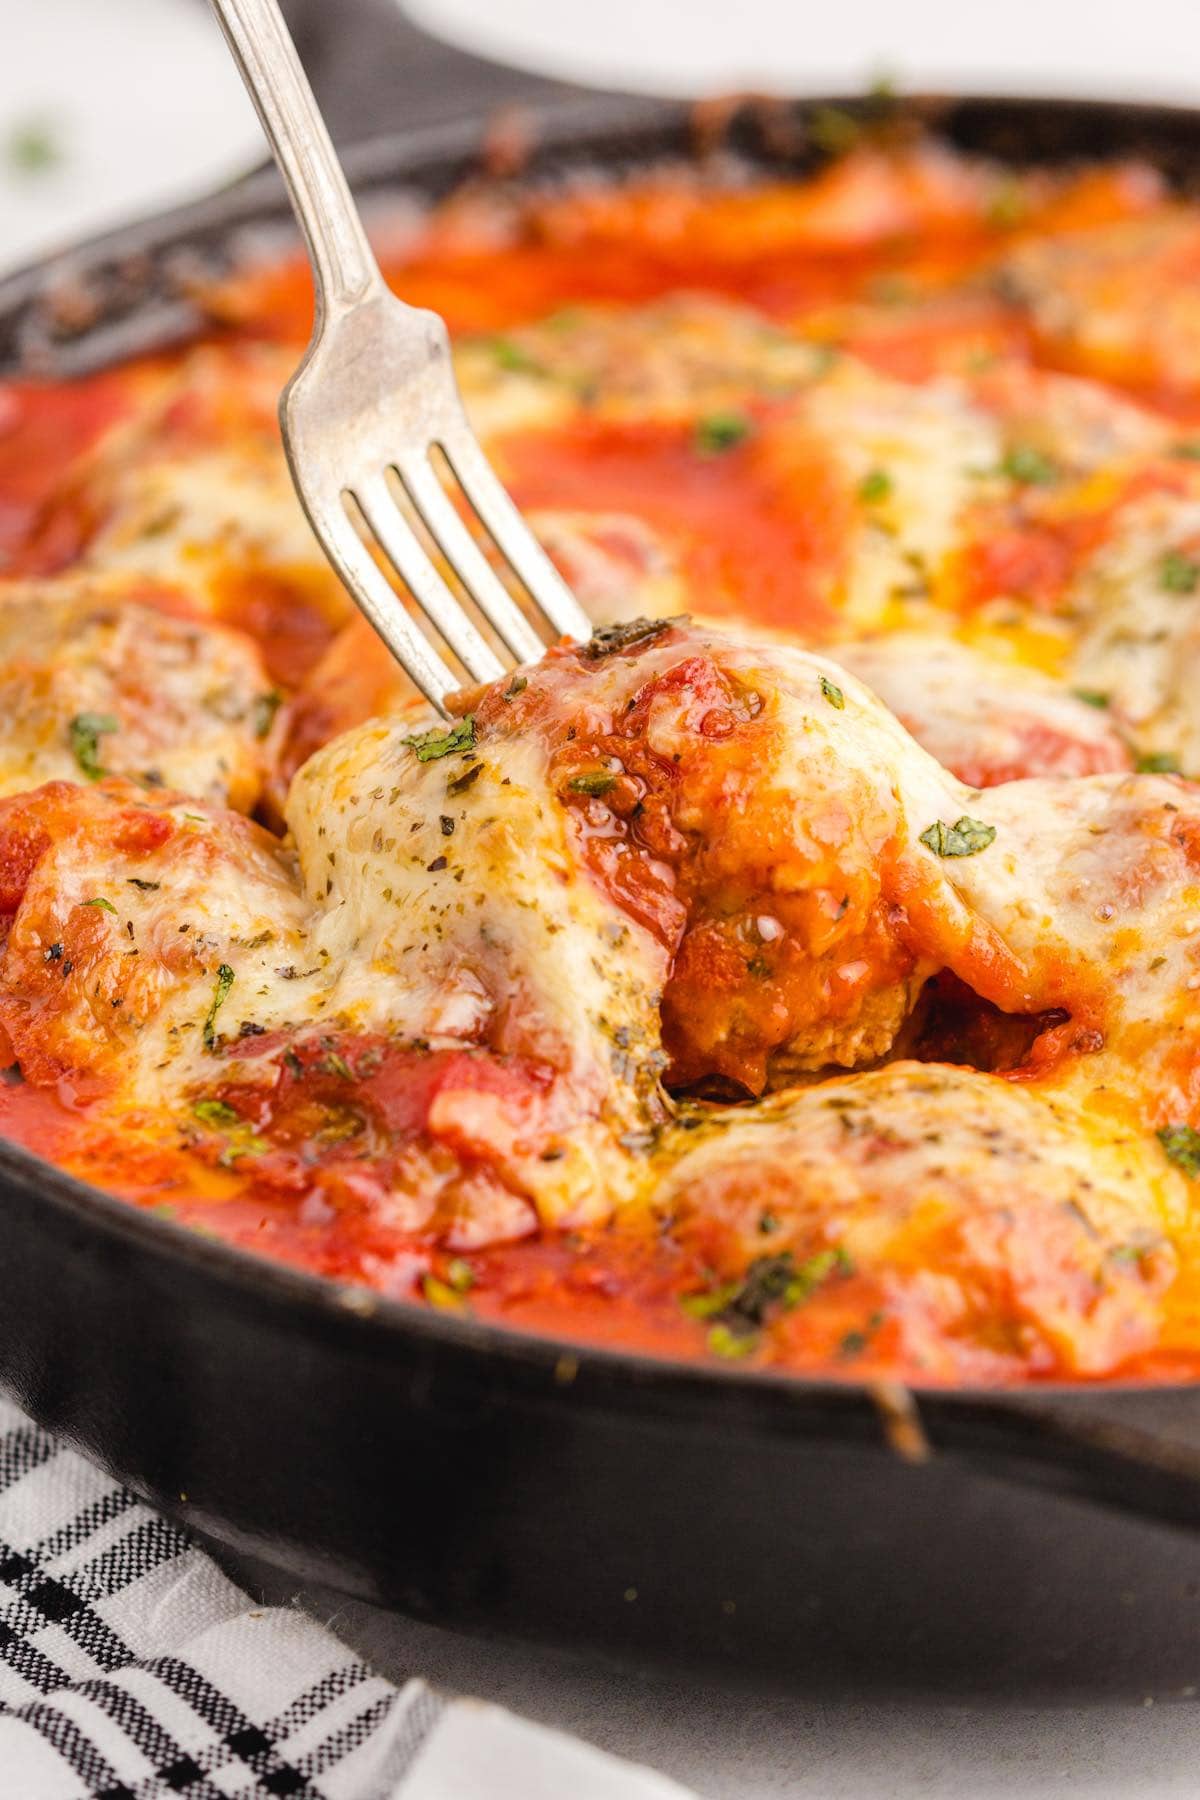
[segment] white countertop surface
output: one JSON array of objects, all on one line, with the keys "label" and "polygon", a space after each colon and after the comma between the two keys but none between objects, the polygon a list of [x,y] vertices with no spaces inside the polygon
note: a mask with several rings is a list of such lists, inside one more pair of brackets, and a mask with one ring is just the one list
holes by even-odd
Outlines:
[{"label": "white countertop surface", "polygon": [[[286,1576],[239,1568],[277,1597],[298,1597],[395,1678],[412,1673],[498,1701],[664,1770],[709,1800],[874,1800],[1174,1800],[1200,1791],[1200,1540],[997,1489],[994,1524],[1025,1584],[987,1680],[931,1689],[903,1670],[870,1670],[837,1686],[803,1662],[777,1673],[777,1692],[741,1688],[730,1676],[622,1673],[584,1658],[458,1637],[313,1590],[299,1594]],[[604,0],[414,0],[413,13],[465,44],[565,77],[689,93],[744,87],[853,87],[882,69],[912,82],[973,82],[980,86],[1200,99],[1200,41],[1194,0],[1151,0],[1117,8],[1069,0],[1010,0],[1006,8],[963,7],[936,0],[812,9],[784,0]],[[0,266],[11,266],[71,236],[198,191],[260,158],[258,129],[211,21],[189,0],[0,0]]]}]

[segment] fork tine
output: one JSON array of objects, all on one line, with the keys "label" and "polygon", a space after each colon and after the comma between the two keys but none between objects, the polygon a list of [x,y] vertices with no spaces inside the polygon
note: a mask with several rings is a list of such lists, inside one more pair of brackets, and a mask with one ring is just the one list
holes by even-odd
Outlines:
[{"label": "fork tine", "polygon": [[310,520],[335,568],[351,588],[353,598],[422,693],[444,717],[448,715],[443,696],[462,684],[429,643],[375,563],[341,503],[332,508],[313,506],[311,494],[304,496]]},{"label": "fork tine", "polygon": [[412,502],[427,529],[485,617],[519,661],[537,660],[546,647],[520,610],[471,535],[425,455],[420,455],[397,460],[396,468]]},{"label": "fork tine", "polygon": [[499,678],[506,669],[466,615],[458,600],[434,566],[387,487],[382,472],[350,489],[369,527],[410,590],[421,609],[476,681],[487,682]]},{"label": "fork tine", "polygon": [[462,425],[444,433],[438,441],[476,513],[540,609],[559,634],[585,643],[592,635],[592,623],[538,542],[487,460],[464,418]]}]

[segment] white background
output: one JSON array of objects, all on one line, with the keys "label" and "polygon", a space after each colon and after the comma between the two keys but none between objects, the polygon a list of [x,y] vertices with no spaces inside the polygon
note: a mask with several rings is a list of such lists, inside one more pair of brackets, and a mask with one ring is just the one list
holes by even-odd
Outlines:
[{"label": "white background", "polygon": [[794,93],[856,88],[885,70],[906,84],[983,85],[990,90],[1090,93],[1193,101],[1200,92],[1200,14],[1194,0],[866,0],[593,0],[409,0],[408,13],[457,41],[555,76],[682,95],[753,87]]}]

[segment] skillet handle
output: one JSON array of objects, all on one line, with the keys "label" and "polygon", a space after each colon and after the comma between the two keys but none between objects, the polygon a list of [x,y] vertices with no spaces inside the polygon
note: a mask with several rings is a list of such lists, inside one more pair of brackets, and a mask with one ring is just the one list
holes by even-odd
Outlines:
[{"label": "skillet handle", "polygon": [[433,38],[405,16],[397,0],[304,0],[280,0],[296,45],[335,141],[346,143],[393,131],[485,114],[504,105],[558,99],[596,92],[484,59]]}]

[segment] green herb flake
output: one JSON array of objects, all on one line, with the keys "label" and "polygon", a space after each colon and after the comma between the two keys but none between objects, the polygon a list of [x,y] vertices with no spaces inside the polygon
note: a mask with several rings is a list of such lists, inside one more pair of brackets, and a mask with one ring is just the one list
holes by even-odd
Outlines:
[{"label": "green herb flake", "polygon": [[251,714],[255,738],[261,740],[267,737],[276,714],[282,703],[283,695],[273,689],[254,698]]},{"label": "green herb flake", "polygon": [[614,787],[617,777],[609,771],[597,770],[582,773],[571,778],[567,784],[569,791],[595,797],[602,797]]},{"label": "green herb flake", "polygon": [[525,349],[510,338],[501,336],[490,340],[489,347],[494,360],[498,367],[508,372],[545,376],[547,372],[544,366],[528,353]]},{"label": "green herb flake", "polygon": [[194,1104],[192,1110],[195,1117],[205,1124],[218,1128],[225,1128],[238,1125],[242,1122],[240,1116],[232,1106],[220,1099],[201,1099]]},{"label": "green herb flake", "polygon": [[71,719],[68,727],[70,747],[78,766],[89,780],[100,780],[106,772],[99,760],[99,742],[101,737],[119,731],[119,721],[114,715],[83,712]]},{"label": "green herb flake", "polygon": [[1000,182],[988,198],[985,214],[987,224],[997,230],[1013,229],[1024,220],[1028,211],[1026,196],[1022,184],[1018,179],[1011,177]]},{"label": "green herb flake", "polygon": [[219,1166],[231,1170],[241,1158],[250,1155],[264,1154],[270,1147],[265,1140],[243,1127],[239,1132],[234,1141],[227,1143],[222,1149],[217,1159]]},{"label": "green herb flake", "polygon": [[1110,695],[1104,691],[1085,688],[1077,688],[1072,690],[1073,697],[1090,707],[1100,710],[1107,709],[1110,704]]},{"label": "green herb flake", "polygon": [[450,1284],[431,1274],[426,1274],[422,1280],[422,1290],[427,1303],[440,1310],[455,1311],[463,1310],[465,1297]]},{"label": "green herb flake", "polygon": [[218,1013],[226,1000],[235,980],[235,971],[228,965],[222,962],[218,967],[213,997],[203,1027],[203,1041],[205,1049],[214,1053],[217,1047],[216,1021]]},{"label": "green herb flake", "polygon": [[643,646],[659,638],[673,628],[688,625],[691,615],[682,614],[654,620],[643,617],[597,627],[588,643],[582,647],[582,653],[588,660],[595,661],[622,651]]},{"label": "green herb flake", "polygon": [[1170,454],[1174,459],[1183,460],[1200,461],[1200,439],[1180,440],[1171,447]]},{"label": "green herb flake", "polygon": [[[832,1274],[851,1274],[853,1266],[842,1247],[825,1248],[797,1265],[792,1251],[758,1257],[750,1262],[742,1279],[722,1283],[709,1290],[681,1295],[678,1301],[683,1311],[695,1319],[713,1321],[708,1337],[709,1347],[724,1355],[741,1355],[753,1348],[758,1332],[775,1311],[788,1311],[805,1302]],[[714,1345],[714,1334],[720,1337],[725,1348]]]},{"label": "green herb flake", "polygon": [[697,420],[693,435],[693,445],[698,454],[708,457],[722,455],[744,441],[751,434],[752,422],[744,413],[733,411],[722,411],[706,415]]},{"label": "green herb flake", "polygon": [[503,695],[504,701],[511,701],[516,698],[528,688],[528,678],[522,675],[513,677]]},{"label": "green herb flake", "polygon": [[837,710],[844,710],[845,700],[843,690],[822,674],[820,680],[820,690],[823,697],[829,704]]},{"label": "green herb flake", "polygon": [[1187,1123],[1177,1123],[1159,1129],[1156,1134],[1168,1160],[1176,1166],[1190,1179],[1195,1179],[1200,1173],[1200,1132]]},{"label": "green herb flake", "polygon": [[842,157],[857,146],[862,138],[863,129],[858,119],[845,109],[828,105],[818,105],[807,120],[807,136],[816,148],[831,157]]},{"label": "green herb flake", "polygon": [[1171,751],[1139,753],[1135,759],[1135,769],[1137,773],[1158,774],[1181,774],[1181,763],[1178,754]]},{"label": "green herb flake", "polygon": [[840,1360],[852,1360],[860,1355],[867,1349],[876,1333],[884,1322],[884,1314],[878,1311],[871,1314],[862,1327],[852,1328],[845,1333],[839,1342],[837,1353]]},{"label": "green herb flake", "polygon": [[689,1316],[701,1320],[709,1318],[725,1311],[738,1292],[738,1283],[734,1281],[719,1286],[710,1290],[684,1294],[679,1297],[679,1306]]},{"label": "green herb flake", "polygon": [[1200,579],[1200,562],[1180,551],[1172,549],[1165,554],[1159,566],[1159,584],[1163,591],[1179,595],[1190,595],[1196,592]]},{"label": "green herb flake", "polygon": [[335,1051],[331,1051],[324,1055],[319,1062],[318,1066],[323,1072],[334,1075],[343,1080],[351,1081],[355,1079],[352,1069],[344,1057]]},{"label": "green herb flake", "polygon": [[754,1331],[738,1331],[719,1321],[707,1333],[706,1344],[712,1353],[725,1359],[736,1360],[752,1354],[758,1345],[758,1333]]},{"label": "green herb flake", "polygon": [[143,892],[158,891],[161,886],[160,882],[136,877],[126,878],[127,885],[131,885]]},{"label": "green herb flake", "polygon": [[85,906],[99,909],[114,915],[118,914],[117,909],[107,898],[100,896],[95,896],[81,903]]},{"label": "green herb flake", "polygon": [[977,854],[989,846],[996,838],[996,828],[962,815],[952,826],[938,820],[919,835],[919,841],[940,857],[963,857]]},{"label": "green herb flake", "polygon": [[884,501],[890,497],[893,491],[893,481],[891,476],[886,470],[876,467],[863,476],[858,485],[858,497],[866,504],[874,504]]},{"label": "green herb flake", "polygon": [[435,727],[423,733],[404,738],[403,743],[414,750],[419,762],[424,763],[442,758],[448,755],[463,753],[473,748],[476,742],[474,714],[467,714],[445,730]]},{"label": "green herb flake", "polygon": [[[484,765],[479,761],[471,765],[461,774],[447,781],[446,795],[456,797],[468,790],[482,774]],[[391,897],[389,892],[386,897]]]},{"label": "green herb flake", "polygon": [[48,120],[30,119],[19,124],[10,131],[5,146],[5,159],[12,170],[21,175],[41,175],[59,166],[63,160],[62,144],[55,128]]},{"label": "green herb flake", "polygon": [[1028,445],[1017,445],[1010,449],[1000,465],[1001,473],[1013,481],[1022,485],[1037,486],[1052,485],[1059,477],[1059,469],[1053,460],[1037,449]]}]

